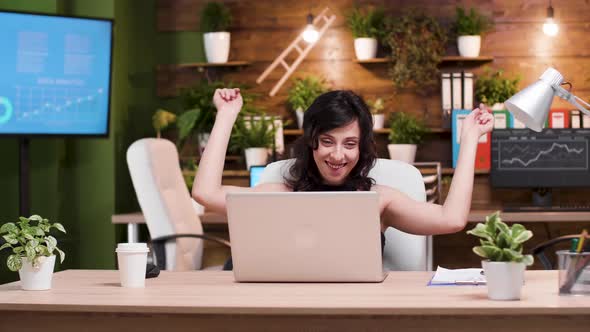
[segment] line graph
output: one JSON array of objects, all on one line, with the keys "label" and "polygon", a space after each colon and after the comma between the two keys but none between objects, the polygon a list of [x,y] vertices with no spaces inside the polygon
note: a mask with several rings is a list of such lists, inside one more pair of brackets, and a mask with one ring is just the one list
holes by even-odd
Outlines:
[{"label": "line graph", "polygon": [[557,141],[540,139],[540,140],[515,141],[505,140],[500,141],[498,149],[499,156],[498,161],[498,170],[555,170],[559,169],[576,170],[588,170],[588,140],[582,140],[567,139]]}]

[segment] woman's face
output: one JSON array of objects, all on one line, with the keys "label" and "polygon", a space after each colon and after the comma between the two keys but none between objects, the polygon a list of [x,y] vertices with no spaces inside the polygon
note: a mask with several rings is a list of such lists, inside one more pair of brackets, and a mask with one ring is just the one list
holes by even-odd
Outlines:
[{"label": "woman's face", "polygon": [[352,170],[356,165],[359,159],[360,130],[357,119],[349,124],[332,130],[319,135],[318,140],[318,148],[313,151],[314,160],[325,184],[332,185],[339,185],[343,183]]}]

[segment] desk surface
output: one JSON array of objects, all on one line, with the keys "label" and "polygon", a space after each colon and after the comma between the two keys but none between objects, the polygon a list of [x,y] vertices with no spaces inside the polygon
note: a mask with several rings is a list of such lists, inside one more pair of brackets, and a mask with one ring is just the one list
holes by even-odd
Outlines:
[{"label": "desk surface", "polygon": [[69,270],[54,274],[53,290],[38,292],[22,291],[18,282],[0,286],[0,311],[25,311],[143,313],[204,314],[302,314],[343,315],[457,315],[495,314],[528,315],[560,314],[567,315],[588,314],[590,310],[590,297],[565,297],[557,295],[557,271],[527,271],[522,301],[488,301],[485,286],[425,286],[433,272],[391,272],[383,283],[369,284],[337,284],[235,283],[231,272],[196,271],[186,272],[162,272],[158,278],[148,279],[146,289],[127,289],[119,286],[118,271],[92,270]]},{"label": "desk surface", "polygon": [[[590,221],[590,211],[588,212],[503,212],[501,215],[503,220],[509,222],[585,222]],[[112,224],[145,224],[145,219],[140,211],[135,213],[122,214],[112,215]],[[227,223],[226,216],[216,213],[206,212],[201,216],[201,222],[205,225],[222,225]],[[468,217],[468,222],[484,222],[486,216],[494,212],[494,210],[472,210]]]}]

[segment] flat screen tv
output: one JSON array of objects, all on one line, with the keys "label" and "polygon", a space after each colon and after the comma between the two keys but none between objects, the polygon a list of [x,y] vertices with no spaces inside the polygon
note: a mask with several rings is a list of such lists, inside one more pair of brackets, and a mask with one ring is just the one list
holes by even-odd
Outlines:
[{"label": "flat screen tv", "polygon": [[0,55],[0,135],[98,136],[107,137],[109,132],[110,86],[112,43],[112,21],[105,19],[93,19],[0,11],[0,40],[2,44]]}]

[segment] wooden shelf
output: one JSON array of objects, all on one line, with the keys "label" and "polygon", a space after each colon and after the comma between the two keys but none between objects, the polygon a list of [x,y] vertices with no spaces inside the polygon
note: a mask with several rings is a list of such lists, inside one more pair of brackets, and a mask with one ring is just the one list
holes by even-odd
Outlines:
[{"label": "wooden shelf", "polygon": [[[495,59],[491,56],[466,57],[456,56],[444,56],[441,61],[441,63],[462,62],[480,63],[493,61]],[[352,60],[356,63],[364,64],[368,64],[387,63],[389,60],[386,58],[373,58],[375,59],[360,60],[356,59]]]},{"label": "wooden shelf", "polygon": [[[299,136],[303,134],[303,131],[300,129],[284,129],[283,132],[284,136]],[[451,133],[451,129],[449,128],[429,128],[431,134],[432,133]],[[374,131],[375,134],[389,134],[391,129],[387,128],[384,128],[375,130]]]},{"label": "wooden shelf", "polygon": [[159,70],[172,70],[188,68],[198,68],[221,67],[237,67],[250,65],[251,63],[247,61],[229,61],[225,63],[207,63],[203,62],[187,63],[176,64],[158,65],[157,68]]},{"label": "wooden shelf", "polygon": [[[445,175],[453,175],[455,170],[454,168],[442,168],[442,174]],[[488,174],[491,172],[487,170],[475,170],[475,174],[477,175]]]},{"label": "wooden shelf", "polygon": [[[224,170],[222,176],[225,177],[249,177],[250,173],[248,170]],[[195,175],[195,171],[189,170],[182,170],[182,174],[186,176],[193,176]]]}]

